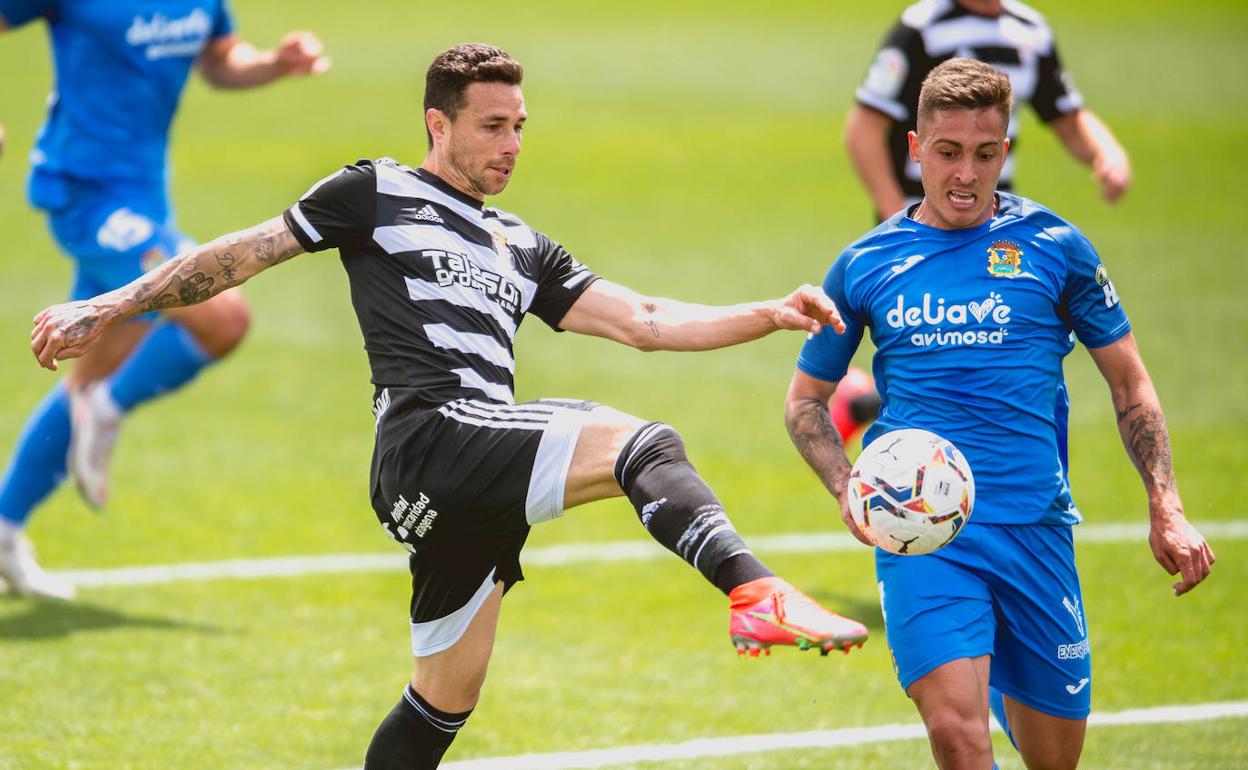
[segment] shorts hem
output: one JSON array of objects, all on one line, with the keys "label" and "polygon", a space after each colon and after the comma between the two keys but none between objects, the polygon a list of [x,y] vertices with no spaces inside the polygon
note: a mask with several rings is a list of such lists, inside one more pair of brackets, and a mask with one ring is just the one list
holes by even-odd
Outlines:
[{"label": "shorts hem", "polygon": [[898,680],[903,690],[907,692],[911,685],[940,666],[958,659],[978,657],[982,655],[992,655],[994,651],[990,647],[982,650],[969,652],[961,651],[942,657],[933,658],[930,663],[926,663],[916,669],[918,673],[906,679],[901,676],[899,671]]},{"label": "shorts hem", "polygon": [[1040,704],[1029,696],[1022,694],[1010,687],[1005,687],[990,681],[990,685],[1000,692],[1023,705],[1047,715],[1073,720],[1083,720],[1089,717],[1091,709],[1065,709],[1046,704]]}]

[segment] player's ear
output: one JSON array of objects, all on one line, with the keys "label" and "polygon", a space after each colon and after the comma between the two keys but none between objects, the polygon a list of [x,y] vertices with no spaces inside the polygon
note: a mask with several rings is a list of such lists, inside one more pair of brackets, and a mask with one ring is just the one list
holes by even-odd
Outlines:
[{"label": "player's ear", "polygon": [[431,107],[426,110],[425,117],[427,129],[436,143],[443,143],[446,139],[449,129],[451,121],[442,111],[436,108]]},{"label": "player's ear", "polygon": [[916,131],[912,130],[907,132],[907,135],[910,159],[917,164],[920,159],[920,144],[919,137]]}]

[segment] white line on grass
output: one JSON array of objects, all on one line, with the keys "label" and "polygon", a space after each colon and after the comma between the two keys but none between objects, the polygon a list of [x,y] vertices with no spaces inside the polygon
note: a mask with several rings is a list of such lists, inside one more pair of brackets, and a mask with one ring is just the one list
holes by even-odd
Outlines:
[{"label": "white line on grass", "polygon": [[[125,586],[214,579],[247,579],[327,574],[406,570],[406,554],[396,549],[386,553],[344,554],[304,557],[280,557],[88,570],[71,570],[58,573],[80,587]],[[637,540],[600,543],[577,543],[530,548],[524,551],[522,561],[527,566],[566,566],[589,563],[648,561],[670,558],[670,553],[654,542]],[[846,533],[808,533],[748,537],[751,548],[763,553],[816,553],[857,550],[864,547]],[[1077,544],[1136,542],[1146,543],[1147,527],[1142,524],[1084,524],[1075,528]],[[1215,541],[1248,538],[1248,520],[1200,522],[1200,531]]]},{"label": "white line on grass", "polygon": [[[923,725],[915,723],[805,732],[696,739],[680,743],[636,745],[586,751],[520,755],[456,761],[441,765],[446,770],[582,770],[643,761],[657,762],[707,758],[769,751],[838,748],[890,741],[921,739],[925,737]],[[1223,718],[1248,717],[1248,701],[1162,707],[1092,714],[1088,723],[1092,727],[1169,723],[1185,723]]]}]

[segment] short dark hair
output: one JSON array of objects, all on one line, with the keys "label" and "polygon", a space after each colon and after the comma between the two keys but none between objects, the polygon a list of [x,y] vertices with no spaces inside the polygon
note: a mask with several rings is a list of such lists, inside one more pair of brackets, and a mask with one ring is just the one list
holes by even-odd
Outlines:
[{"label": "short dark hair", "polygon": [[917,122],[925,122],[934,112],[955,109],[977,109],[992,108],[998,110],[1002,116],[1004,127],[1009,125],[1012,102],[1012,91],[1009,79],[1003,72],[989,64],[968,58],[953,58],[940,64],[929,72],[922,84],[919,98]]},{"label": "short dark hair", "polygon": [[[466,103],[466,90],[472,82],[499,82],[511,85],[520,85],[523,78],[523,67],[508,54],[495,46],[479,43],[463,43],[445,50],[434,59],[427,71],[424,99],[424,109],[437,108],[453,121],[458,112]],[[432,136],[426,125],[429,146],[432,147]]]}]

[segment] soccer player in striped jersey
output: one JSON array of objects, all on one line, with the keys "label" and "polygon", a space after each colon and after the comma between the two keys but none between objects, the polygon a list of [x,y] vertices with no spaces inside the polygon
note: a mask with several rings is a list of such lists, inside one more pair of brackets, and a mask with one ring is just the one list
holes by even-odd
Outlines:
[{"label": "soccer player in striped jersey", "polygon": [[385,159],[357,161],[322,179],[280,217],[205,245],[106,295],[48,309],[39,316],[31,347],[45,366],[86,351],[107,325],[153,308],[197,303],[299,253],[337,248],[346,270],[375,385],[376,438],[371,473],[372,504],[387,533],[411,551],[412,594],[410,623],[415,672],[401,699],[377,730],[366,755],[368,770],[433,768],[477,702],[492,647],[502,596],[522,576],[518,555],[531,526],[594,500],[626,495],[647,531],[729,597],[730,637],[738,650],[756,655],[776,644],[845,652],[868,637],[864,625],[827,611],[772,573],[747,549],[721,504],[690,464],[676,430],[589,401],[558,399],[514,403],[514,333],[529,313],[557,330],[600,336],[642,350],[703,350],[742,343],[782,329],[832,333],[841,326],[835,307],[819,289],[804,285],[782,299],[725,306],[704,306],[649,296],[599,278],[555,241],[508,213],[484,205],[485,198],[503,191],[513,174],[526,118],[519,63],[492,45],[464,44],[440,53],[427,72],[425,100],[429,152],[419,169]]},{"label": "soccer player in striped jersey", "polygon": [[1030,200],[995,189],[1009,147],[1010,81],[997,68],[960,57],[943,63],[930,72],[919,99],[917,131],[909,134],[910,157],[921,169],[925,196],[850,245],[833,264],[823,286],[843,315],[845,334],[811,335],[799,356],[786,404],[786,424],[800,453],[839,499],[843,521],[867,545],[846,507],[845,491],[851,467],[825,406],[867,329],[876,348],[873,365],[883,402],[879,417],[863,441],[900,428],[924,428],[955,442],[973,468],[976,485],[975,514],[954,541],[932,554],[905,557],[876,549],[876,565],[886,632],[900,682],[921,713],[937,763],[943,768],[986,768],[993,765],[988,725],[989,703],[1029,767],[1072,768],[1081,752],[1092,690],[1089,639],[1074,559],[1072,527],[1082,519],[1069,487],[1066,436],[1068,404],[1061,363],[1079,338],[1108,382],[1124,445],[1142,478],[1149,501],[1150,543],[1156,560],[1171,574],[1182,574],[1173,591],[1183,595],[1208,576],[1214,558],[1209,546],[1186,518],[1175,480],[1164,416],[1116,292],[1094,248],[1072,224]]},{"label": "soccer player in striped jersey", "polygon": [[[308,32],[289,33],[274,50],[260,51],[236,35],[227,0],[107,0],[0,0],[0,32],[37,20],[47,23],[57,77],[45,121],[31,153],[30,204],[46,213],[53,238],[75,264],[71,298],[83,299],[124,285],[164,259],[194,245],[177,227],[168,193],[169,170],[167,162],[169,131],[192,66],[213,86],[227,89],[257,87],[290,75],[325,72],[329,65],[318,40]],[[21,594],[70,599],[75,587],[41,568],[23,531],[33,511],[68,475],[91,508],[103,508],[107,497],[109,460],[124,415],[140,405],[188,384],[206,367],[230,353],[246,335],[250,314],[240,293],[233,290],[195,308],[163,308],[113,328],[36,407],[24,427],[0,483],[0,581]]]},{"label": "soccer player in striped jersey", "polygon": [[[940,62],[956,56],[974,58],[996,66],[1010,77],[1016,103],[1028,102],[1074,158],[1090,166],[1106,201],[1114,202],[1129,188],[1131,177],[1128,156],[1107,126],[1087,107],[1061,63],[1052,30],[1041,14],[1018,0],[922,0],[906,8],[885,39],[859,89],[845,129],[845,143],[853,165],[871,197],[878,221],[917,201],[924,195],[918,167],[909,157],[907,135],[915,126],[919,89],[927,73]],[[1001,190],[1011,190],[1014,158],[1007,158],[1000,184]],[[1017,151],[1017,115],[1012,115],[1007,134]]]}]

